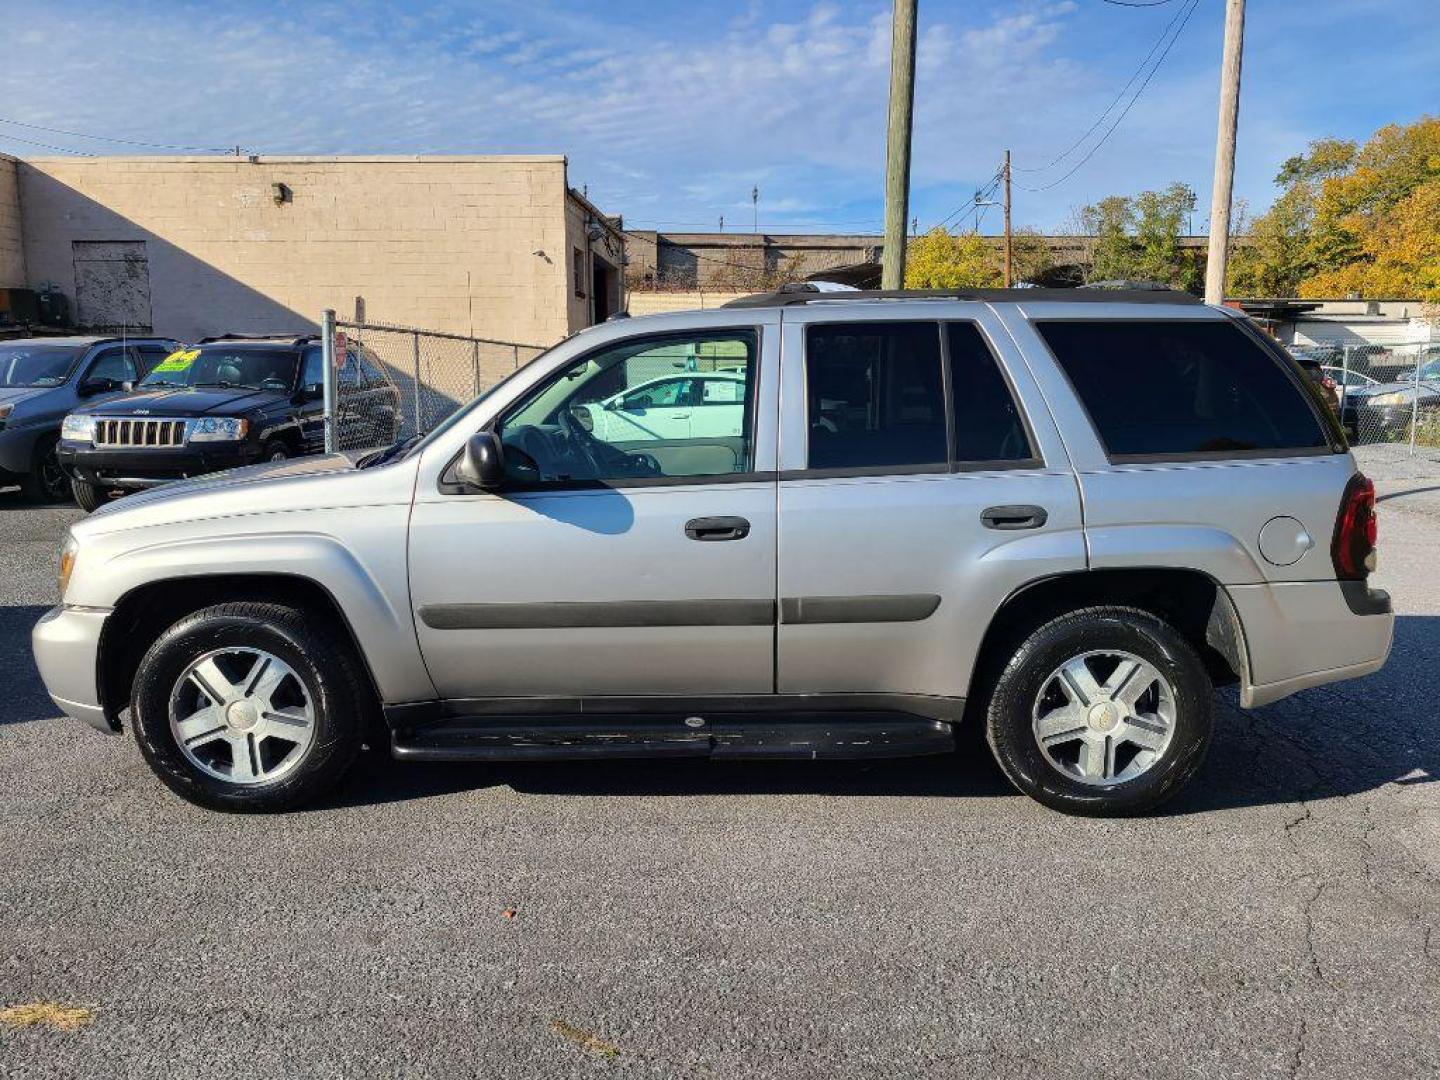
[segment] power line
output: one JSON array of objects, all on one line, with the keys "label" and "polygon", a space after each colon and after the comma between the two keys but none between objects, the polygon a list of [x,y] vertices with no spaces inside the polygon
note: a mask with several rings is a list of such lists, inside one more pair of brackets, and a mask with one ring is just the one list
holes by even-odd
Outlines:
[{"label": "power line", "polygon": [[[71,137],[153,149],[162,149],[208,153],[231,153],[235,148],[200,147],[150,142],[71,131],[0,117],[0,123]],[[22,142],[33,141],[22,139],[17,136],[5,136]],[[49,144],[40,143],[36,145],[48,146]],[[58,147],[49,147],[55,149],[65,149]]]},{"label": "power line", "polygon": [[1158,7],[1173,2],[1173,0],[1103,0],[1103,2],[1117,6],[1136,8],[1141,8]]},{"label": "power line", "polygon": [[984,189],[978,189],[972,197],[955,209],[942,220],[927,231],[948,226],[951,222],[994,193],[1003,181],[1004,170],[1002,166],[990,179]]},{"label": "power line", "polygon": [[72,155],[83,155],[84,152],[70,148],[26,138],[0,131],[0,140],[12,141]]},{"label": "power line", "polygon": [[1067,172],[1056,180],[1038,187],[1027,187],[1023,185],[1016,185],[1029,192],[1036,193],[1047,191],[1066,181],[1088,162],[1108,140],[1142,95],[1180,37],[1199,4],[1200,0],[1190,0],[1189,8],[1184,10],[1184,18],[1155,63],[1125,107],[1095,145]]},{"label": "power line", "polygon": [[1185,12],[1182,7],[1164,28],[1140,63],[1115,97],[1084,133],[1063,151],[1042,166],[1016,169],[1016,172],[1029,173],[1046,171],[1061,162],[1082,145],[1122,100]]}]

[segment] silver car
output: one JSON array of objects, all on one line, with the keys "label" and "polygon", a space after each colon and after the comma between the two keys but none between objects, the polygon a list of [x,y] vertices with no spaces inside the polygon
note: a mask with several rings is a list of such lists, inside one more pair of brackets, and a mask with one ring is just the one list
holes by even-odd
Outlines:
[{"label": "silver car", "polygon": [[[1374,488],[1358,472],[1337,423],[1291,358],[1236,314],[1173,293],[1031,290],[954,294],[778,292],[722,308],[606,323],[564,341],[419,440],[352,462],[337,456],[255,466],[137,494],[74,525],[61,553],[62,601],[33,631],[37,664],[59,708],[107,733],[130,726],[146,759],[166,785],[196,803],[228,811],[280,811],[315,797],[340,778],[366,740],[407,761],[517,761],[617,757],[856,758],[951,752],[960,723],[982,726],[1001,768],[1018,789],[1063,812],[1142,813],[1176,791],[1199,769],[1212,733],[1213,686],[1236,682],[1244,707],[1378,670],[1391,648],[1390,598],[1366,584],[1375,556]],[[739,378],[740,421],[664,437],[594,422],[602,406],[672,370],[678,355],[690,371]],[[713,406],[734,412],[729,390]]]}]

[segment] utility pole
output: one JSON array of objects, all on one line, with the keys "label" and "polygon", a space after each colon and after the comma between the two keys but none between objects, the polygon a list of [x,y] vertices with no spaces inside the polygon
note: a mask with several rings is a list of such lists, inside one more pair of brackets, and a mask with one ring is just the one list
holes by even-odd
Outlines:
[{"label": "utility pole", "polygon": [[1205,302],[1212,305],[1223,302],[1228,257],[1230,221],[1242,62],[1245,0],[1227,0],[1224,35],[1216,155],[1213,182],[1206,278]]},{"label": "utility pole", "polygon": [[758,185],[754,185],[752,189],[752,232],[758,233],[758,200],[759,194]]},{"label": "utility pole", "polygon": [[1011,184],[1011,152],[1007,149],[1005,153],[1003,170],[1004,176],[1004,196],[1003,200],[1004,220],[1004,288],[1010,288],[1013,284],[1013,276],[1012,272],[1013,260],[1012,226],[1011,217],[1012,207]]},{"label": "utility pole", "polygon": [[882,288],[889,290],[902,288],[904,275],[913,110],[917,0],[894,0],[892,20],[892,47],[887,140],[887,159],[885,197],[885,237],[882,264]]}]

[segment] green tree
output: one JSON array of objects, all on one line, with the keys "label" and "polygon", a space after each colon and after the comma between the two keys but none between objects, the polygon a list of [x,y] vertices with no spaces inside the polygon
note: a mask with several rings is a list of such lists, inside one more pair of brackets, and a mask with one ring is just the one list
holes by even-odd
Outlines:
[{"label": "green tree", "polygon": [[997,259],[995,249],[979,233],[969,232],[955,235],[938,226],[908,243],[904,283],[906,288],[922,289],[977,288],[1001,286],[1003,280],[1003,268]]}]

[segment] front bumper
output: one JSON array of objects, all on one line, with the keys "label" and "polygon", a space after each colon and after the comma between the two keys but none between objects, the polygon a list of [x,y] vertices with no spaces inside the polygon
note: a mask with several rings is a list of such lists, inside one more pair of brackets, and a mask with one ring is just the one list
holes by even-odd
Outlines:
[{"label": "front bumper", "polygon": [[260,449],[245,442],[214,443],[197,446],[101,449],[62,441],[58,450],[59,464],[72,477],[96,485],[123,488],[140,488],[253,464],[260,459]]},{"label": "front bumper", "polygon": [[1241,679],[1241,704],[1247,708],[1268,704],[1305,689],[1374,673],[1386,663],[1393,641],[1394,617],[1388,593],[1365,587],[1364,582],[1310,581],[1227,586],[1244,631],[1249,669]]},{"label": "front bumper", "polygon": [[32,631],[32,645],[35,661],[43,682],[53,701],[68,716],[84,721],[103,732],[112,733],[120,731],[118,721],[112,722],[101,703],[98,685],[98,652],[102,628],[110,609],[72,607],[62,606],[53,607],[41,618]]}]

